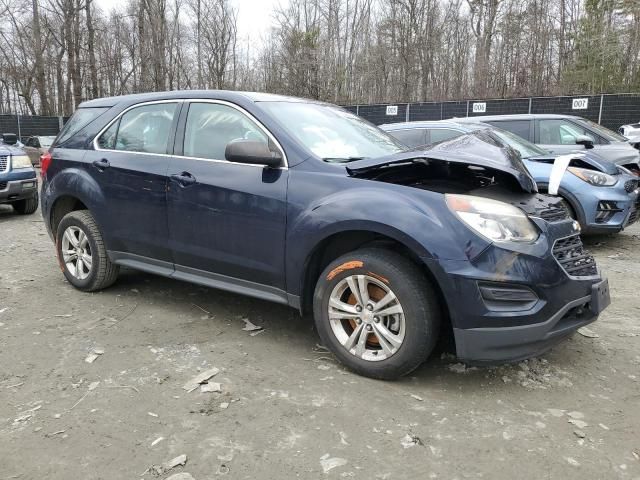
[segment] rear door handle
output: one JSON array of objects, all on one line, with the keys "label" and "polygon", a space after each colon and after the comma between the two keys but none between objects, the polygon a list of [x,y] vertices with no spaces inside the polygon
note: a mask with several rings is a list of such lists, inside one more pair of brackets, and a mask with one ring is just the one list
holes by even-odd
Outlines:
[{"label": "rear door handle", "polygon": [[195,184],[197,180],[193,175],[188,172],[183,172],[179,174],[174,174],[170,175],[170,178],[179,184],[183,187],[186,187],[190,185]]},{"label": "rear door handle", "polygon": [[102,171],[110,167],[110,162],[105,158],[101,158],[103,159],[92,161],[93,165],[100,171]]}]

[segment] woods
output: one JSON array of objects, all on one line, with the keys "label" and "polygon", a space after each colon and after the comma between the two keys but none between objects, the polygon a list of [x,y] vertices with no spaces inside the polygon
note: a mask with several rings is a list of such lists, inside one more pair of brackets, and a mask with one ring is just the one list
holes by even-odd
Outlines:
[{"label": "woods", "polygon": [[0,0],[0,111],[24,114],[69,115],[83,99],[155,90],[216,88],[265,91],[321,99],[336,103],[360,103],[573,94],[637,91],[640,86],[640,0],[284,0],[268,19],[271,29],[260,41],[243,39],[238,32],[238,5],[230,0],[128,0],[124,7],[110,12],[102,11],[93,0]]}]

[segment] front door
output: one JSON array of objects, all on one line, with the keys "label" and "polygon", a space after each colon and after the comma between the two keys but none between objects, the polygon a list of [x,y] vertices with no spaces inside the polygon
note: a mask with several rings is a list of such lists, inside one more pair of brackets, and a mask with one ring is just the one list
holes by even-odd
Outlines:
[{"label": "front door", "polygon": [[280,169],[225,161],[225,148],[231,142],[238,139],[262,140],[273,148],[280,150],[271,134],[245,111],[234,105],[224,102],[190,101],[184,106],[176,141],[176,154],[170,163],[167,201],[170,245],[172,249],[177,277],[194,280],[209,279],[205,283],[237,290],[262,296],[273,300],[284,291],[284,265],[286,218],[286,196],[288,171],[284,163]]},{"label": "front door", "polygon": [[167,173],[173,141],[180,103],[173,101],[138,105],[128,110],[105,130],[96,141],[95,150],[88,150],[85,159],[87,169],[101,187],[105,197],[104,203],[106,207],[104,212],[98,212],[108,247],[114,257],[131,261],[153,262],[172,270],[172,260],[168,242],[167,214],[166,203]]},{"label": "front door", "polygon": [[594,143],[597,142],[593,134],[580,126],[568,120],[562,119],[541,119],[537,121],[538,133],[538,144],[543,148],[556,155],[565,154],[586,149],[583,145],[576,144],[577,138],[581,136],[588,136],[594,139]]}]

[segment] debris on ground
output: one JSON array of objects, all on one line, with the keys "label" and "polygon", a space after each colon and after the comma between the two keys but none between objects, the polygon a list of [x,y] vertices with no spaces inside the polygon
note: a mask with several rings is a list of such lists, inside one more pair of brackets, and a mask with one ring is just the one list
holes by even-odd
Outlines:
[{"label": "debris on ground", "polygon": [[153,412],[147,412],[149,416],[155,417],[157,418],[158,416],[159,415]]},{"label": "debris on ground", "polygon": [[258,331],[262,331],[264,327],[253,324],[248,318],[243,317],[242,320],[245,324],[245,326],[241,329],[244,331],[253,332],[257,332],[253,334],[252,335],[252,336],[256,334],[257,334]]},{"label": "debris on ground", "polygon": [[465,374],[469,372],[478,369],[475,367],[467,367],[465,364],[461,363],[454,363],[456,364],[452,364],[448,365],[448,369],[453,372],[456,373],[461,374]]},{"label": "debris on ground", "polygon": [[157,444],[163,440],[164,440],[164,437],[159,437],[151,443],[151,447],[155,446]]},{"label": "debris on ground", "polygon": [[411,394],[410,397],[418,401],[423,401],[423,398],[415,394]]},{"label": "debris on ground", "polygon": [[585,337],[590,338],[599,338],[599,334],[598,334],[586,327],[582,327],[577,330],[579,334]]},{"label": "debris on ground", "polygon": [[220,403],[219,407],[222,409],[227,409],[229,407],[229,403],[227,402],[224,402]]},{"label": "debris on ground", "polygon": [[406,434],[401,440],[402,447],[406,449],[413,447],[417,445],[423,445],[423,443],[419,437],[415,435],[411,434]]},{"label": "debris on ground", "polygon": [[580,429],[586,428],[588,425],[588,423],[582,420],[575,419],[571,419],[567,422],[579,428]]},{"label": "debris on ground", "polygon": [[187,462],[187,457],[185,453],[176,457],[171,460],[160,465],[154,465],[148,468],[142,475],[143,475],[149,472],[156,476],[161,476],[178,466],[184,466]]},{"label": "debris on ground", "polygon": [[320,458],[320,463],[323,470],[323,473],[327,473],[331,470],[337,467],[343,466],[347,464],[347,460],[343,458],[337,457],[332,457],[327,453]]},{"label": "debris on ground", "polygon": [[200,384],[207,383],[209,379],[213,377],[218,374],[220,370],[218,368],[214,367],[207,370],[194,377],[183,386],[183,389],[190,392],[198,388]]},{"label": "debris on ground", "polygon": [[574,430],[573,434],[577,436],[577,437],[582,439],[586,437],[586,433],[584,431],[580,430]]},{"label": "debris on ground", "polygon": [[202,384],[200,385],[200,389],[201,393],[212,393],[210,392],[218,393],[222,391],[221,384],[219,383],[212,382],[210,383]]},{"label": "debris on ground", "polygon": [[92,363],[100,356],[104,354],[104,350],[102,349],[96,349],[94,348],[87,356],[84,361],[87,363]]},{"label": "debris on ground", "polygon": [[172,475],[165,480],[194,480],[194,477],[190,474],[186,472],[181,472]]}]

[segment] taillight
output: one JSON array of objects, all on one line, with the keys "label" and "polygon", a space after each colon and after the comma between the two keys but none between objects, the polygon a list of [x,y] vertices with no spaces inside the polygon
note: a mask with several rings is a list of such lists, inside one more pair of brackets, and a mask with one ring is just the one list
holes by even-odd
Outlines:
[{"label": "taillight", "polygon": [[46,175],[47,170],[51,163],[52,157],[50,152],[47,152],[42,155],[41,154],[40,161],[41,173],[42,177],[45,177]]}]

